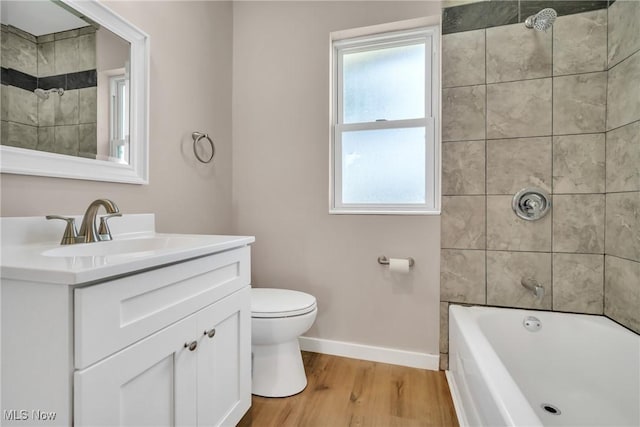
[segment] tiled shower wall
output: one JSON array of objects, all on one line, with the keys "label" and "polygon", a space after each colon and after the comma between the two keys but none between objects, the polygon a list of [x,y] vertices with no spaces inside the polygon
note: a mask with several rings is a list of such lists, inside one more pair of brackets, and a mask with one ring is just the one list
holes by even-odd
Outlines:
[{"label": "tiled shower wall", "polygon": [[[96,29],[90,26],[74,30],[39,36],[35,36],[10,26],[2,25],[2,124],[2,144],[63,154],[95,158],[97,150],[96,137],[97,126],[96,105],[97,90],[96,67]],[[63,88],[66,92],[61,96],[53,92],[46,101],[39,98],[32,92],[36,89]]]},{"label": "tiled shower wall", "polygon": [[[450,303],[501,306],[608,315],[633,330],[640,332],[640,191],[639,164],[640,74],[639,33],[634,25],[640,20],[639,2],[618,0],[607,9],[608,2],[578,2],[601,8],[589,11],[559,10],[562,14],[547,33],[527,29],[522,22],[529,13],[571,2],[527,2],[527,7],[535,3],[536,10],[524,11],[516,7],[523,2],[491,2],[461,6],[443,12],[442,168],[441,337],[442,368],[446,367],[448,348],[448,308]],[[510,206],[513,195],[524,187],[540,187],[552,195],[553,206],[549,214],[539,221],[521,221]],[[533,277],[547,290],[541,302],[519,284],[523,277]],[[480,10],[483,16],[499,17],[509,23],[487,22],[479,29],[472,15]]]},{"label": "tiled shower wall", "polygon": [[640,334],[640,28],[640,2],[618,0],[609,9],[608,90],[607,109],[606,156],[606,198],[604,314]]}]

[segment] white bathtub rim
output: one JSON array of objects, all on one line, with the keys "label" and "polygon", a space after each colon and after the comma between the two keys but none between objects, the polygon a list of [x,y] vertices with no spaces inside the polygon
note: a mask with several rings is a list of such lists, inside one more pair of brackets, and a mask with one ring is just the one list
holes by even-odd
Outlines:
[{"label": "white bathtub rim", "polygon": [[[457,305],[450,305],[450,317],[456,312],[456,318],[463,320],[470,328],[459,330],[467,342],[472,342],[479,353],[484,355],[485,357],[475,359],[481,376],[495,400],[501,415],[508,425],[515,426],[543,426],[542,422],[521,390],[489,342],[477,323],[473,320],[470,311],[479,311],[477,306],[468,307]],[[509,390],[513,393],[504,393],[503,390]],[[453,324],[450,318],[449,325]],[[465,412],[464,417],[468,418]]]},{"label": "white bathtub rim", "polygon": [[467,414],[462,403],[462,398],[459,390],[458,385],[453,374],[450,370],[446,370],[445,375],[449,386],[450,392],[452,399],[458,422],[461,427],[467,427],[471,426],[471,425],[468,419]]}]

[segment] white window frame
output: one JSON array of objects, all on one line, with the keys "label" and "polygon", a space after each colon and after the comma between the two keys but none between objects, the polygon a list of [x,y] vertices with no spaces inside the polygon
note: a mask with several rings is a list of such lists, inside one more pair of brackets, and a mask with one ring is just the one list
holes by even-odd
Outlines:
[{"label": "white window frame", "polygon": [[[331,80],[331,123],[329,213],[334,214],[394,214],[427,215],[440,213],[440,134],[439,123],[440,101],[439,24],[430,18],[421,19],[354,30],[332,33]],[[427,136],[425,142],[425,195],[426,199],[424,204],[350,204],[342,203],[342,133],[348,131],[389,129],[423,127]],[[418,40],[425,43],[425,117],[415,119],[379,121],[347,124],[341,123],[342,115],[342,58],[344,54],[387,47],[413,44]]]}]

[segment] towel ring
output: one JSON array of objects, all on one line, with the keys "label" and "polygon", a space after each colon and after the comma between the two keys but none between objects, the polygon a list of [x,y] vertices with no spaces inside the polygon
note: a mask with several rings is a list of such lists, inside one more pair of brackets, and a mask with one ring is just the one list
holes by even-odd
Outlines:
[{"label": "towel ring", "polygon": [[[192,137],[194,141],[193,146],[193,150],[194,154],[199,161],[203,163],[210,163],[214,156],[215,152],[215,146],[211,138],[207,134],[199,132],[193,132]],[[197,149],[197,145],[202,139],[206,139],[209,143],[212,151],[210,156],[208,159],[204,159],[198,154]]]}]

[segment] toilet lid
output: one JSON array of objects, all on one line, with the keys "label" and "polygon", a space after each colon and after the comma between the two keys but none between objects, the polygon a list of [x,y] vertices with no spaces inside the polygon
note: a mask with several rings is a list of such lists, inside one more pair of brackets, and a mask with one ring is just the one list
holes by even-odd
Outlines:
[{"label": "toilet lid", "polygon": [[311,295],[297,291],[284,289],[264,288],[251,288],[251,303],[252,317],[264,318],[287,317],[296,316],[308,313],[312,311],[316,308],[316,299]]}]

